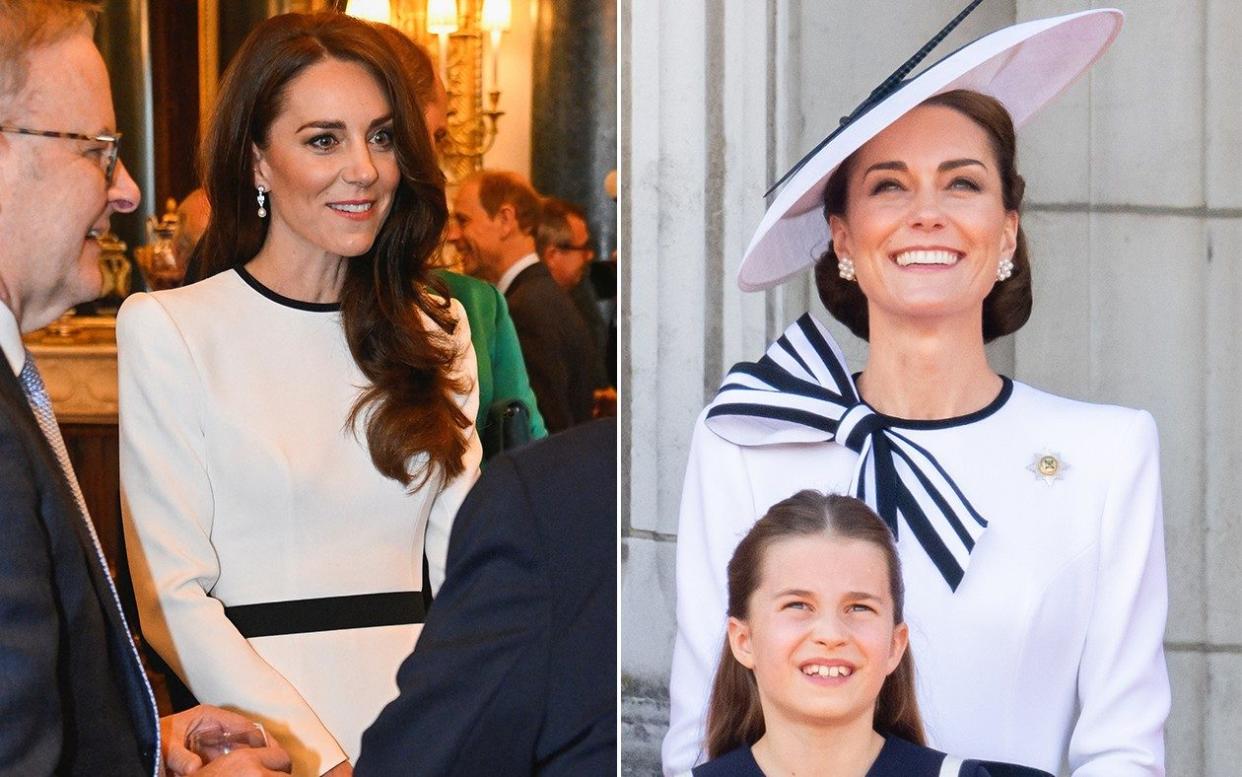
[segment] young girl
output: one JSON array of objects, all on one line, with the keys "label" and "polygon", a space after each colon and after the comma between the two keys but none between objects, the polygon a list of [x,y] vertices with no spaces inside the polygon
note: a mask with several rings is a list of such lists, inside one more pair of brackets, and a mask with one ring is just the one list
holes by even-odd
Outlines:
[{"label": "young girl", "polygon": [[694,777],[775,777],[789,775],[856,777],[982,777],[1047,775],[1043,771],[1010,765],[961,759],[927,748],[914,689],[914,670],[903,613],[904,589],[899,562],[890,531],[872,510],[856,498],[804,490],[772,507],[739,544],[728,566],[728,630],[708,709],[707,740],[709,761],[693,770]]}]

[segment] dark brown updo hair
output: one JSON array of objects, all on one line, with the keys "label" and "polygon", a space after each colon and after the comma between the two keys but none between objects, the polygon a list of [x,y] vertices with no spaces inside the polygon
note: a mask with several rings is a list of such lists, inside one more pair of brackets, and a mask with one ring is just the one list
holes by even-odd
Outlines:
[{"label": "dark brown updo hair", "polygon": [[[728,616],[742,620],[748,619],[750,598],[760,585],[764,555],[775,542],[789,538],[822,535],[868,543],[880,549],[885,559],[895,626],[904,622],[904,588],[899,559],[889,527],[863,502],[854,497],[803,490],[773,506],[751,529],[736,549],[727,567]],[[741,746],[754,744],[766,731],[755,674],[735,659],[726,636],[712,689],[707,716],[707,756],[714,759]],[[896,669],[886,677],[877,699],[873,727],[879,734],[896,736],[921,745],[926,742],[914,688],[914,662],[908,645]]]},{"label": "dark brown updo hair", "polygon": [[[920,106],[941,106],[953,109],[973,121],[985,131],[997,161],[1000,176],[1003,206],[1008,211],[1020,212],[1026,183],[1016,168],[1016,140],[1012,119],[1002,104],[993,98],[970,90],[956,90],[934,96],[923,102]],[[983,337],[985,342],[1016,332],[1027,322],[1032,308],[1031,271],[1026,238],[1019,224],[1013,258],[1014,270],[1010,278],[996,284],[984,300],[982,314]],[[821,301],[832,315],[847,326],[855,335],[865,340],[869,339],[868,301],[857,282],[840,279],[837,254],[832,242],[815,264],[815,280]],[[848,182],[858,151],[842,162],[828,180],[824,197],[824,217],[845,217],[848,203]]]}]

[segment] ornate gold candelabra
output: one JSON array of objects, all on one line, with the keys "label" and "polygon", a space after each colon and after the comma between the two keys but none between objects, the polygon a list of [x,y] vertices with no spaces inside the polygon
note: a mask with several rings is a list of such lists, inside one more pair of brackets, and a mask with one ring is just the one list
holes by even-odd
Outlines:
[{"label": "ornate gold candelabra", "polygon": [[[455,183],[481,168],[484,154],[495,144],[499,118],[505,113],[499,109],[500,92],[494,83],[487,95],[487,109],[483,103],[484,56],[486,34],[481,25],[483,0],[458,0],[457,31],[439,36],[428,31],[427,0],[391,0],[393,25],[426,47],[444,66],[443,76],[449,100],[447,136],[440,148],[442,166],[450,182]],[[447,51],[440,52],[441,45],[446,46]]]}]

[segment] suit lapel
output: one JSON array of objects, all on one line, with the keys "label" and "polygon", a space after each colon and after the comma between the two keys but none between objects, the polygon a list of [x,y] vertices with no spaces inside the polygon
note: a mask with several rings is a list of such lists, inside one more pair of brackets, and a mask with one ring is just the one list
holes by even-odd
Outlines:
[{"label": "suit lapel", "polygon": [[41,468],[52,475],[45,483],[53,487],[56,510],[66,516],[73,528],[91,575],[91,580],[110,627],[115,629],[120,628],[119,614],[111,597],[108,580],[104,576],[109,574],[100,564],[93,535],[84,522],[90,518],[81,514],[69,483],[56,455],[41,430],[17,378],[4,362],[0,367],[0,383],[3,387],[4,399],[16,407],[15,417],[20,418],[23,426],[23,434],[32,440],[32,452],[39,457]]},{"label": "suit lapel", "polygon": [[119,663],[117,669],[125,674],[117,682],[126,694],[126,703],[133,716],[138,737],[149,737],[158,731],[158,715],[144,671],[137,660],[134,646],[113,591],[110,574],[100,561],[102,556],[90,527],[85,524],[89,517],[82,514],[58,459],[40,428],[19,381],[4,358],[0,357],[0,400],[13,406],[16,411],[13,415],[21,426],[20,432],[31,441],[29,447],[41,470],[50,476],[42,479],[40,485],[45,488],[50,487],[54,511],[64,516],[73,528],[99,607],[107,626],[106,635],[113,642],[112,651]]},{"label": "suit lapel", "polygon": [[535,278],[539,273],[539,271],[543,266],[542,262],[537,262],[524,269],[515,277],[506,291],[505,296],[507,297],[512,294],[523,284]]}]

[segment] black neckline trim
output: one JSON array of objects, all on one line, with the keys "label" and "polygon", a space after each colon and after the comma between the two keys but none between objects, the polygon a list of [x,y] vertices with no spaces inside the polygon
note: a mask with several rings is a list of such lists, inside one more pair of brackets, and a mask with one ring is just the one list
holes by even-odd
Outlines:
[{"label": "black neckline trim", "polygon": [[250,274],[240,263],[233,268],[238,275],[253,289],[270,300],[284,306],[300,310],[312,312],[339,312],[341,308],[340,302],[317,303],[298,300],[284,296],[265,286]]},{"label": "black neckline trim", "polygon": [[1013,380],[1001,374],[1002,386],[996,397],[983,408],[964,415],[943,419],[908,419],[884,414],[873,410],[886,426],[920,430],[942,429],[971,424],[982,420],[996,413],[1007,403],[1013,392]]}]

